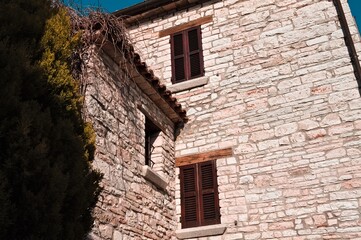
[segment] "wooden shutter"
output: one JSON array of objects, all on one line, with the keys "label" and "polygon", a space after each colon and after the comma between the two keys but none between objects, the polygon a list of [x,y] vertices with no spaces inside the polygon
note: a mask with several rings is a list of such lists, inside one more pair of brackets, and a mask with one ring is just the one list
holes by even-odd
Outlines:
[{"label": "wooden shutter", "polygon": [[215,162],[214,160],[206,162],[202,163],[199,163],[199,169],[198,167],[199,175],[199,182],[201,191],[200,195],[201,219],[201,225],[207,225],[220,223],[219,204],[218,191],[216,171]]},{"label": "wooden shutter", "polygon": [[171,47],[172,69],[172,82],[176,83],[205,75],[204,74],[204,68],[202,48],[201,39],[201,30],[200,26],[194,28],[182,31],[171,36]]},{"label": "wooden shutter", "polygon": [[199,217],[197,213],[199,213],[199,206],[198,201],[197,190],[198,186],[197,185],[196,177],[197,171],[195,164],[186,166],[180,168],[180,172],[181,194],[181,206],[182,224],[182,228],[195,227],[199,225]]},{"label": "wooden shutter", "polygon": [[172,63],[172,79],[173,83],[181,82],[185,80],[186,80],[186,76],[185,61],[186,61],[185,56],[185,50],[183,44],[184,40],[183,39],[183,33],[178,33],[180,34],[176,34],[171,37]]},{"label": "wooden shutter", "polygon": [[180,167],[181,202],[182,228],[186,228],[220,223],[219,202],[215,160],[184,166]]},{"label": "wooden shutter", "polygon": [[201,44],[201,31],[200,27],[199,27],[189,30],[187,34],[188,39],[188,50],[189,54],[188,56],[189,72],[188,70],[189,75],[189,79],[192,78],[198,77],[203,75],[204,70],[203,65],[203,60]]}]

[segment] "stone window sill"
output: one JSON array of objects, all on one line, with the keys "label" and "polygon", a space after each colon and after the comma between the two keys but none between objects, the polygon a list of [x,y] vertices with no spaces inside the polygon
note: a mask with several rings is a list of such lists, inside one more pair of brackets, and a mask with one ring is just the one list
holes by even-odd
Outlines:
[{"label": "stone window sill", "polygon": [[213,236],[220,235],[224,233],[226,229],[226,225],[224,224],[216,224],[218,225],[213,225],[205,226],[190,228],[176,230],[176,237],[179,239],[198,238],[199,237]]},{"label": "stone window sill", "polygon": [[165,179],[164,178],[154,171],[148,166],[143,166],[142,169],[142,174],[145,179],[151,182],[159,188],[165,191],[166,191],[167,183]]},{"label": "stone window sill", "polygon": [[188,90],[193,88],[202,86],[207,84],[209,80],[209,78],[208,76],[205,76],[189,80],[171,85],[172,86],[167,86],[167,90],[168,89],[174,93],[183,91]]}]

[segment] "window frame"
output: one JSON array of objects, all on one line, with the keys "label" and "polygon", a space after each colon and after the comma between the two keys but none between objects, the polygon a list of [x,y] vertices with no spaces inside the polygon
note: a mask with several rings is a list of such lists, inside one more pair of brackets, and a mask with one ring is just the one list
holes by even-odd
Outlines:
[{"label": "window frame", "polygon": [[[220,216],[219,197],[217,177],[216,160],[212,160],[203,162],[182,166],[180,168],[180,182],[181,204],[181,219],[182,229],[187,228],[205,226],[217,224],[220,224]],[[212,193],[214,194],[213,198],[214,210],[215,217],[211,219],[205,219],[204,215],[204,202],[203,195],[207,194]],[[196,221],[186,221],[186,198],[193,195],[194,195],[196,199],[196,204],[195,208],[196,214]],[[185,182],[184,170],[194,168],[194,175],[195,189],[194,193],[186,193],[184,188]],[[212,168],[211,173],[213,187],[212,189],[208,188],[204,189],[202,187],[202,167],[210,164]]]},{"label": "window frame", "polygon": [[[188,80],[193,79],[204,76],[205,71],[204,70],[204,64],[203,53],[202,42],[201,25],[195,27],[189,28],[179,32],[174,33],[170,35],[171,51],[171,61],[172,75],[171,80],[173,84],[180,83]],[[197,30],[198,49],[196,50],[190,51],[189,46],[189,42],[188,33],[193,30]],[[199,53],[199,62],[200,74],[192,76],[191,61],[191,55]],[[184,79],[176,79],[176,65],[175,60],[183,58],[183,65]],[[183,54],[175,55],[175,42],[174,38],[179,35],[183,36],[182,37],[182,42]]]},{"label": "window frame", "polygon": [[145,140],[144,144],[145,150],[145,165],[149,166],[149,167],[153,168],[155,163],[154,162],[152,159],[152,153],[154,149],[154,143],[162,130],[147,117],[146,116],[145,123]]}]

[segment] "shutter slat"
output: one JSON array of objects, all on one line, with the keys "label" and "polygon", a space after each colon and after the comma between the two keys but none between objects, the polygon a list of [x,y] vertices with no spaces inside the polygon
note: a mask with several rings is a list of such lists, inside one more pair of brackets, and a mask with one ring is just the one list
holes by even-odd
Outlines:
[{"label": "shutter slat", "polygon": [[201,167],[202,181],[202,190],[208,189],[212,188],[212,189],[214,188],[213,177],[213,173],[212,164],[206,164]]},{"label": "shutter slat", "polygon": [[183,169],[183,173],[184,179],[183,177],[184,183],[184,191],[185,193],[190,192],[192,192],[196,190],[195,183],[195,169],[193,168]]},{"label": "shutter slat", "polygon": [[186,228],[220,223],[219,206],[217,184],[215,160],[209,161],[190,165],[182,166],[180,169],[181,204],[182,224],[182,228]]},{"label": "shutter slat", "polygon": [[185,76],[184,63],[184,58],[179,58],[174,60],[174,66],[175,72],[174,70],[175,76],[175,81],[178,82],[185,80]]},{"label": "shutter slat", "polygon": [[196,28],[188,31],[188,46],[189,56],[189,78],[194,78],[202,75],[203,73],[202,54],[201,50],[200,31],[200,27]]},{"label": "shutter slat", "polygon": [[198,197],[196,190],[197,190],[196,173],[196,165],[188,165],[180,168],[181,192],[181,200],[182,222],[182,228],[193,227],[198,226],[199,220],[197,213],[199,208],[197,199]]},{"label": "shutter slat", "polygon": [[183,37],[183,33],[173,35],[171,39],[171,45],[172,69],[172,79],[173,83],[181,82],[185,80],[186,80],[185,61],[184,52]]},{"label": "shutter slat", "polygon": [[196,196],[192,196],[194,197],[189,197],[185,198],[185,222],[197,221],[197,209]]},{"label": "shutter slat", "polygon": [[190,55],[190,73],[191,77],[195,77],[201,75],[201,66],[200,55],[199,53],[195,53]]},{"label": "shutter slat", "polygon": [[200,26],[189,30],[185,30],[179,33],[175,34],[171,36],[171,47],[172,69],[172,82],[177,83],[185,81],[194,78],[199,77],[204,75],[204,69],[203,56],[201,42],[201,31]]},{"label": "shutter slat", "polygon": [[216,173],[215,165],[215,161],[209,161],[199,164],[200,171],[200,177],[202,190],[201,197],[202,203],[201,201],[202,211],[202,218],[201,216],[202,225],[207,225],[211,224],[220,223],[219,212],[219,208],[218,197]]},{"label": "shutter slat", "polygon": [[189,48],[189,52],[196,51],[194,50],[199,50],[199,45],[198,32],[197,30],[199,29],[193,29],[188,32],[188,38]]},{"label": "shutter slat", "polygon": [[204,194],[202,198],[203,198],[204,220],[214,220],[216,217],[216,213],[214,197],[214,193],[209,193],[211,194]]},{"label": "shutter slat", "polygon": [[183,43],[182,34],[177,34],[179,35],[174,35],[173,38],[173,44],[174,52],[174,56],[178,56],[183,54],[184,50],[183,52]]}]

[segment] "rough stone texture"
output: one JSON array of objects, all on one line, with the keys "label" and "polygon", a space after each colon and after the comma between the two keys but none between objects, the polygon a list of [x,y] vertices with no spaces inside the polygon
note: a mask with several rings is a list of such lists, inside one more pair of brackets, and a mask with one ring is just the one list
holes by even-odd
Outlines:
[{"label": "rough stone texture", "polygon": [[[170,239],[175,236],[176,223],[175,208],[175,179],[174,160],[174,125],[164,114],[109,57],[96,49],[90,52],[90,58],[84,75],[85,109],[86,116],[93,123],[96,134],[96,149],[94,166],[104,174],[102,184],[104,188],[94,213],[96,218],[94,229],[88,238],[92,239],[126,240],[139,239]],[[162,147],[157,148],[157,154],[161,154],[161,157],[157,156],[157,169],[153,169],[166,180],[167,184],[164,190],[160,190],[153,184],[145,179],[142,174],[142,168],[145,163],[144,151],[145,125],[145,116],[138,107],[140,104],[151,118],[162,126],[165,132],[161,132]]]},{"label": "rough stone texture", "polygon": [[[204,16],[213,15],[213,22],[201,25],[205,75],[210,78],[207,85],[177,93],[178,98],[187,110],[190,119],[176,141],[176,155],[194,154],[227,147],[234,147],[234,157],[217,160],[220,204],[221,208],[221,223],[228,226],[225,235],[200,239],[361,239],[361,136],[361,101],[352,67],[335,8],[331,0],[226,0],[206,3],[143,23],[130,30],[138,50],[158,76],[167,84],[171,84],[171,68],[169,36],[158,38],[158,31]],[[360,39],[346,0],[343,0],[344,9],[358,50],[360,53]],[[176,203],[177,221],[180,215],[180,203],[179,180],[176,179]],[[182,228],[178,221],[178,229]]]}]

